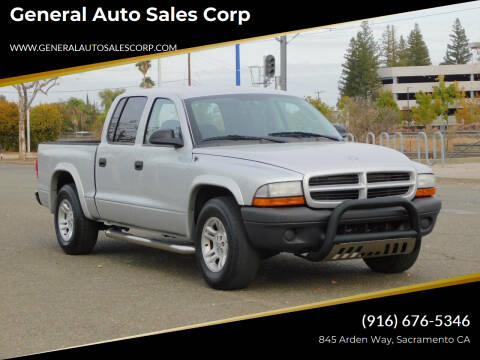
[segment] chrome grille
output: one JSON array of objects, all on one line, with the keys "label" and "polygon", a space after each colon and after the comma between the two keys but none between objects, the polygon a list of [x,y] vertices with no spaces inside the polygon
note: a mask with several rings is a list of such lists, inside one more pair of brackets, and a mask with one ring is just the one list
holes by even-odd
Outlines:
[{"label": "chrome grille", "polygon": [[367,198],[375,198],[382,197],[399,195],[403,195],[408,192],[409,188],[408,186],[406,187],[398,187],[380,188],[368,189],[367,196]]},{"label": "chrome grille", "polygon": [[315,192],[311,192],[311,197],[315,200],[341,200],[354,199],[358,199],[359,195],[359,191],[357,190],[345,190],[341,191],[327,191]]},{"label": "chrome grille", "polygon": [[408,181],[410,178],[410,174],[407,172],[375,172],[371,173],[367,173],[367,182],[370,183],[382,182],[397,181]]},{"label": "chrome grille", "polygon": [[335,207],[343,201],[351,199],[358,199],[375,198],[391,196],[401,196],[407,198],[413,198],[416,188],[416,175],[414,171],[398,170],[387,171],[383,170],[376,171],[356,172],[348,172],[329,174],[310,174],[305,177],[304,182],[304,191],[308,206],[319,208],[328,208]]},{"label": "chrome grille", "polygon": [[309,182],[309,186],[334,185],[347,184],[354,184],[358,183],[359,179],[358,178],[358,174],[346,174],[344,175],[322,176],[310,178]]}]

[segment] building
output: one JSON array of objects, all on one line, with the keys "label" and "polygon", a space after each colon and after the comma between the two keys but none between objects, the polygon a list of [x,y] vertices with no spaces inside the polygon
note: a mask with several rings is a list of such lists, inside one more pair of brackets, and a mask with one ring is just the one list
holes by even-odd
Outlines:
[{"label": "building", "polygon": [[[447,86],[453,82],[457,81],[460,88],[463,88],[466,97],[471,97],[480,96],[480,63],[475,64],[453,65],[423,66],[389,67],[379,69],[379,74],[382,80],[383,88],[391,90],[400,110],[407,110],[416,105],[415,97],[415,93],[421,91],[428,93],[433,92],[433,86],[439,85],[435,80],[439,75],[443,75]],[[456,124],[455,111],[454,107],[449,110],[448,125]],[[432,124],[437,125],[441,125],[445,124],[444,119],[438,119]]]}]

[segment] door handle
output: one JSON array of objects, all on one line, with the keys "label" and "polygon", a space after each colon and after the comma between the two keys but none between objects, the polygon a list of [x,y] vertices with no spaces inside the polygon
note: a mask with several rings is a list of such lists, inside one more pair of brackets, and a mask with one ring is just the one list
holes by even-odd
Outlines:
[{"label": "door handle", "polygon": [[142,169],[143,171],[143,161],[135,161],[135,170],[141,171]]},{"label": "door handle", "polygon": [[107,163],[107,162],[106,158],[99,158],[99,166],[101,167],[105,167]]}]

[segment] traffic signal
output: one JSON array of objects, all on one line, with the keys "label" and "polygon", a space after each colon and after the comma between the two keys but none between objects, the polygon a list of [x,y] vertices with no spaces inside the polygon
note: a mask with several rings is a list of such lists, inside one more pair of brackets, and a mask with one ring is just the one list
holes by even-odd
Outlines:
[{"label": "traffic signal", "polygon": [[273,78],[275,75],[275,59],[273,55],[267,55],[264,60],[264,69],[265,77],[268,78]]}]

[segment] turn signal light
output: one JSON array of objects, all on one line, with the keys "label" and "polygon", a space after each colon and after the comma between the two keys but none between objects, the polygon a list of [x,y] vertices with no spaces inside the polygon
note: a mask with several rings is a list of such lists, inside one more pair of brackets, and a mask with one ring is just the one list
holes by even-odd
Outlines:
[{"label": "turn signal light", "polygon": [[426,197],[435,195],[436,192],[436,188],[418,188],[415,197]]},{"label": "turn signal light", "polygon": [[303,205],[305,204],[305,200],[303,196],[295,196],[293,197],[287,197],[265,198],[254,198],[253,202],[253,206],[262,207],[271,207],[284,206]]}]

